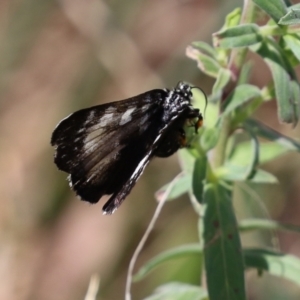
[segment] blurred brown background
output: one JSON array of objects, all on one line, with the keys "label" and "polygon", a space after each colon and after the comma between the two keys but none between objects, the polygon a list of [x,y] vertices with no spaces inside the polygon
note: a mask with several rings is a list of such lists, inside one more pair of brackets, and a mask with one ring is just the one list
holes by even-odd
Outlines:
[{"label": "blurred brown background", "polygon": [[[172,179],[179,171],[176,155],[168,159],[156,159],[150,164],[142,178],[119,210],[112,216],[102,216],[102,206],[105,201],[93,206],[78,200],[70,190],[64,173],[58,171],[53,163],[53,151],[49,143],[52,130],[60,120],[75,110],[92,105],[122,99],[153,88],[172,87],[180,80],[191,81],[209,93],[214,80],[201,75],[194,62],[185,57],[185,47],[194,40],[210,41],[212,33],[218,30],[223,23],[225,15],[234,8],[242,5],[242,1],[168,0],[106,0],[0,0],[0,174],[0,299],[13,300],[20,299],[71,300],[84,299],[90,277],[95,272],[101,277],[99,299],[123,299],[126,274],[130,258],[154,211],[156,204],[153,194],[161,186]],[[269,210],[272,217],[299,225],[300,195],[299,154],[290,154],[265,167],[278,176],[283,185],[268,187],[255,187]],[[197,218],[190,205],[187,196],[167,204],[138,262],[138,266],[157,253],[176,245],[197,241]],[[199,283],[199,262],[196,257],[166,264],[143,281],[134,285],[133,290],[136,300],[150,294],[157,285],[172,280]],[[249,273],[249,287],[251,299],[300,299],[300,289],[291,284],[279,282],[266,276],[258,279],[255,273]],[[288,126],[278,126],[274,103],[264,107],[256,117],[263,117],[263,121],[292,136],[299,137],[299,128],[293,130]],[[279,239],[282,250],[300,256],[300,241],[290,234],[284,234]],[[245,209],[238,197],[244,198],[238,189],[236,202],[240,216],[251,215],[265,216],[257,204]],[[272,234],[245,236],[245,245],[270,244]],[[258,67],[253,77],[255,83],[261,84],[267,80],[269,74],[265,67]],[[283,289],[287,298],[279,296]]]}]

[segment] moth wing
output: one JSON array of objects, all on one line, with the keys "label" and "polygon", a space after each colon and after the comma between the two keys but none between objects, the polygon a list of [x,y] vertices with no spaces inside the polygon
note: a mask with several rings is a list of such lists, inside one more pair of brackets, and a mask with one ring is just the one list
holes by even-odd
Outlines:
[{"label": "moth wing", "polygon": [[132,189],[143,172],[150,160],[152,152],[152,150],[150,150],[141,161],[125,184],[124,184],[120,190],[113,194],[103,207],[103,213],[106,214],[111,214],[120,206]]},{"label": "moth wing", "polygon": [[105,204],[103,210],[104,214],[111,214],[120,206],[135,184],[143,172],[150,160],[154,155],[156,156],[165,157],[169,156],[183,146],[185,141],[185,137],[184,132],[182,128],[184,123],[188,118],[192,119],[199,116],[199,111],[187,109],[188,110],[183,110],[179,113],[170,118],[170,119],[166,124],[162,124],[159,130],[155,136],[151,145],[148,149],[144,156],[139,161],[137,166],[128,179],[122,186],[120,190],[114,193],[110,198]]},{"label": "moth wing", "polygon": [[[165,97],[166,92],[162,90],[153,90],[129,99],[97,106],[77,111],[59,123],[53,133],[51,140],[51,144],[56,147],[55,162],[59,169],[69,173],[70,185],[83,200],[93,203],[97,203],[103,195],[111,195],[121,203],[129,192],[149,161],[151,154],[150,150],[160,130],[161,117],[163,113],[159,100]],[[127,193],[130,179],[133,184]],[[123,185],[128,186],[125,190]]]},{"label": "moth wing", "polygon": [[120,206],[132,189],[143,172],[145,168],[150,161],[157,146],[161,138],[164,134],[168,126],[169,125],[165,125],[164,127],[160,129],[153,143],[149,148],[148,151],[143,158],[139,163],[130,177],[118,192],[114,193],[110,198],[105,204],[103,207],[103,213],[106,214],[111,214]]}]

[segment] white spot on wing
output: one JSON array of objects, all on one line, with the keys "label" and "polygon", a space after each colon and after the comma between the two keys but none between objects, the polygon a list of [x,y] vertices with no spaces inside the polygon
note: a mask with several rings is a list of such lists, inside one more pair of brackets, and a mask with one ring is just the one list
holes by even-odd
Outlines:
[{"label": "white spot on wing", "polygon": [[140,121],[139,126],[140,127],[139,130],[140,133],[144,132],[147,128],[149,126],[145,125],[144,125],[148,119],[148,115],[146,114],[145,114]]},{"label": "white spot on wing", "polygon": [[140,112],[144,112],[148,110],[150,106],[150,104],[146,104],[142,106],[140,110],[142,111]]},{"label": "white spot on wing", "polygon": [[112,113],[116,112],[117,108],[113,106],[109,106],[111,107],[108,107],[105,111],[106,114],[111,113]]},{"label": "white spot on wing", "polygon": [[108,114],[104,114],[100,120],[101,121],[99,123],[100,127],[102,127],[106,126],[113,117],[114,113],[110,113]]},{"label": "white spot on wing", "polygon": [[86,123],[88,123],[92,121],[93,121],[93,120],[95,116],[95,111],[92,110],[92,112],[91,110],[87,118]]},{"label": "white spot on wing", "polygon": [[90,141],[95,139],[103,134],[104,130],[103,128],[99,128],[99,129],[89,132],[85,138],[84,142],[86,143]]},{"label": "white spot on wing", "polygon": [[133,111],[137,108],[133,107],[135,108],[131,108],[129,109],[122,115],[119,125],[123,125],[129,122],[130,120],[131,122],[132,116]]},{"label": "white spot on wing", "polygon": [[86,143],[85,142],[83,148],[85,152],[86,153],[88,154],[93,152],[95,151],[98,146],[99,148],[99,140],[92,140],[90,141]]},{"label": "white spot on wing", "polygon": [[148,119],[148,115],[146,113],[142,118],[139,124],[139,125],[143,125]]}]

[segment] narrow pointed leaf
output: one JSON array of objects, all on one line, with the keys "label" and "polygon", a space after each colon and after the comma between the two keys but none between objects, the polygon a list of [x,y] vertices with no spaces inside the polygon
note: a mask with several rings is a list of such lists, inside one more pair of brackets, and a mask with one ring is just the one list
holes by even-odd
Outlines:
[{"label": "narrow pointed leaf", "polygon": [[216,146],[219,136],[220,127],[215,127],[213,128],[205,128],[205,129],[201,135],[200,140],[200,145],[204,152],[207,152]]},{"label": "narrow pointed leaf", "polygon": [[[265,59],[268,64],[272,74],[275,86],[276,98],[278,106],[278,112],[280,120],[288,123],[295,123],[295,116],[293,95],[291,92],[290,79],[289,75],[283,66],[272,60]],[[297,101],[299,100],[294,99]]]},{"label": "narrow pointed leaf", "polygon": [[285,25],[291,25],[300,24],[300,10],[298,9],[291,9],[287,14],[280,18],[278,24]]},{"label": "narrow pointed leaf", "polygon": [[259,48],[252,47],[252,50],[256,51],[264,60],[268,66],[271,72],[274,83],[275,89],[276,99],[278,107],[278,114],[279,120],[284,122],[297,124],[296,123],[298,120],[298,112],[296,107],[299,106],[299,99],[295,98],[295,94],[293,91],[293,82],[297,82],[297,77],[293,68],[289,62],[285,57],[283,52],[273,40],[270,38],[265,42],[261,43]]},{"label": "narrow pointed leaf", "polygon": [[247,119],[249,120],[245,121],[244,126],[259,136],[275,142],[285,147],[286,149],[300,151],[300,144],[299,142],[280,133],[262,123],[257,120],[251,119]]},{"label": "narrow pointed leaf", "polygon": [[300,226],[278,222],[273,220],[261,219],[246,219],[241,221],[240,220],[239,227],[240,231],[264,230],[270,230],[285,231],[294,232],[300,234]]},{"label": "narrow pointed leaf", "polygon": [[245,47],[256,44],[262,41],[262,37],[259,31],[259,27],[255,24],[244,24],[222,30],[213,34],[213,43],[215,47],[219,47],[223,48],[228,49],[239,47]]},{"label": "narrow pointed leaf", "polygon": [[159,201],[163,199],[164,195],[168,188],[171,183],[173,186],[166,200],[173,200],[181,196],[191,190],[192,184],[192,174],[183,172],[181,176],[176,180],[175,185],[173,182],[165,185],[156,192],[155,195],[156,199]]},{"label": "narrow pointed leaf", "polygon": [[240,85],[245,84],[249,82],[250,74],[251,76],[251,70],[254,62],[248,61],[244,63],[241,69],[241,71],[238,80],[238,85]]},{"label": "narrow pointed leaf", "polygon": [[[291,62],[295,60],[294,57],[298,60],[294,62],[295,67],[300,61],[300,39],[299,35],[295,34],[285,34],[282,38],[282,39],[284,42],[283,46],[282,46],[287,54],[287,56]],[[293,57],[291,56],[289,52],[286,51],[290,51],[295,56]]]},{"label": "narrow pointed leaf", "polygon": [[251,178],[255,173],[254,171],[258,164],[259,160],[259,144],[257,139],[255,135],[251,133],[251,140],[249,144],[248,142],[249,149],[245,149],[247,151],[243,151],[243,149],[235,147],[231,155],[226,160],[224,165],[216,171],[218,177],[226,180],[235,181],[242,181]]},{"label": "narrow pointed leaf", "polygon": [[246,300],[244,273],[244,264],[238,228],[231,200],[232,196],[230,192],[219,183],[210,183],[205,186],[204,197],[206,207],[204,219],[204,240],[205,242],[204,253],[208,287],[210,300]]},{"label": "narrow pointed leaf", "polygon": [[222,29],[227,28],[233,27],[238,25],[240,23],[241,13],[242,13],[241,8],[236,8],[226,16],[225,23],[222,28]]},{"label": "narrow pointed leaf", "polygon": [[256,268],[260,270],[264,270],[271,274],[291,281],[295,283],[300,287],[300,259],[296,256],[278,253],[270,251],[263,249],[248,249],[244,250],[244,254],[245,260],[247,267],[251,267]]},{"label": "narrow pointed leaf", "polygon": [[225,115],[230,113],[245,103],[256,97],[260,97],[261,94],[259,89],[255,86],[248,84],[244,84],[236,87],[236,88],[230,95],[224,104],[223,110],[223,114]]},{"label": "narrow pointed leaf", "polygon": [[221,67],[219,63],[213,58],[190,46],[186,48],[186,55],[190,58],[196,61],[198,66],[201,71],[209,76],[216,78],[218,74],[218,72]]},{"label": "narrow pointed leaf", "polygon": [[201,245],[196,243],[194,244],[189,244],[181,246],[179,246],[163,252],[154,257],[143,265],[134,276],[134,281],[138,281],[143,279],[146,276],[154,269],[158,266],[170,260],[179,258],[191,255],[198,255],[202,254],[202,250],[200,246]]},{"label": "narrow pointed leaf", "polygon": [[231,73],[228,69],[220,68],[218,72],[216,80],[213,87],[212,92],[213,94],[220,93],[220,96],[222,91],[230,81],[231,77]]},{"label": "narrow pointed leaf", "polygon": [[300,114],[300,85],[298,81],[294,80],[290,81],[290,87],[291,97],[291,101],[293,101],[294,116],[295,116],[294,124],[296,125],[297,121],[298,122]]},{"label": "narrow pointed leaf", "polygon": [[193,42],[191,46],[194,48],[199,50],[200,52],[208,54],[212,57],[216,57],[217,55],[217,53],[215,49],[210,45],[202,41],[196,41],[198,42]]},{"label": "narrow pointed leaf", "polygon": [[[279,144],[271,142],[260,142],[259,149],[259,162],[260,164],[268,162],[286,153],[290,150],[283,146]],[[246,141],[240,143],[235,146],[231,154],[230,155],[230,159],[234,161],[240,161],[247,160],[251,155],[251,143],[250,141]]]},{"label": "narrow pointed leaf", "polygon": [[261,169],[256,169],[251,177],[252,178],[250,178],[246,180],[255,183],[273,184],[274,184],[278,183],[278,179],[272,174],[268,172]]},{"label": "narrow pointed leaf", "polygon": [[194,169],[192,183],[193,189],[193,193],[195,196],[198,202],[201,203],[203,202],[203,190],[205,175],[206,175],[207,159],[205,155],[203,155],[196,159]]},{"label": "narrow pointed leaf", "polygon": [[275,22],[279,22],[279,21],[287,12],[287,8],[283,0],[253,0],[253,2],[257,5],[269,15]]}]

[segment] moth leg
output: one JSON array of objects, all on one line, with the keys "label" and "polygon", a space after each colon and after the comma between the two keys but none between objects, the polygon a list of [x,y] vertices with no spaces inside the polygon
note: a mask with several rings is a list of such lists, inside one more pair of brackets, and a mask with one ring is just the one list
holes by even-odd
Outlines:
[{"label": "moth leg", "polygon": [[185,132],[182,128],[175,128],[168,132],[168,134],[164,137],[156,150],[155,149],[154,155],[158,157],[166,157],[170,156],[175,153],[178,149],[188,146],[186,137]]},{"label": "moth leg", "polygon": [[178,133],[178,134],[177,138],[180,145],[180,148],[188,147],[189,146],[187,141],[185,132],[183,128],[179,128]]},{"label": "moth leg", "polygon": [[198,129],[203,126],[203,118],[201,114],[199,114],[198,118],[194,125],[195,131],[197,133],[198,133]]},{"label": "moth leg", "polygon": [[201,126],[202,128],[203,122],[203,118],[201,114],[197,117],[197,119],[195,122],[195,118],[190,118],[186,121],[186,125],[190,127],[194,127],[195,131],[195,133],[198,133],[198,130]]}]

